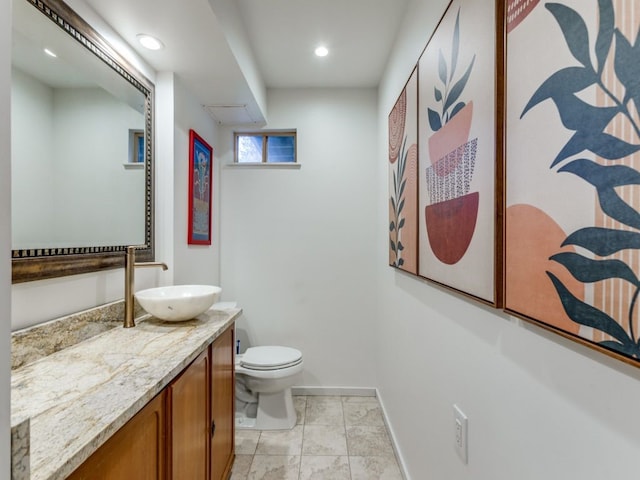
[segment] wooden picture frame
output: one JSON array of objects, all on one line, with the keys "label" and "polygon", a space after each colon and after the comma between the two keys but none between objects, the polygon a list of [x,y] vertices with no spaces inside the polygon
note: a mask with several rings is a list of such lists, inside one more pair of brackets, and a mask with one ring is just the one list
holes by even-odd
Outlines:
[{"label": "wooden picture frame", "polygon": [[412,274],[418,274],[418,193],[417,189],[418,179],[418,130],[417,126],[418,88],[418,74],[416,66],[389,114],[388,123],[389,145],[388,151],[389,171],[389,265]]},{"label": "wooden picture frame", "polygon": [[517,0],[510,0],[506,15],[507,45],[505,219],[505,311],[565,337],[636,366],[640,366],[640,322],[637,302],[640,292],[640,122],[638,116],[640,93],[636,87],[640,69],[635,52],[640,14],[631,2],[616,0],[562,0],[552,3],[530,2],[526,9],[517,9]]},{"label": "wooden picture frame", "polygon": [[188,218],[188,245],[211,245],[212,205],[213,175],[213,149],[206,141],[193,130],[189,130],[189,195]]},{"label": "wooden picture frame", "polygon": [[451,0],[418,61],[418,164],[419,228],[418,275],[434,283],[473,299],[498,308],[502,306],[502,262],[503,254],[502,231],[502,77],[503,7],[499,0]]}]

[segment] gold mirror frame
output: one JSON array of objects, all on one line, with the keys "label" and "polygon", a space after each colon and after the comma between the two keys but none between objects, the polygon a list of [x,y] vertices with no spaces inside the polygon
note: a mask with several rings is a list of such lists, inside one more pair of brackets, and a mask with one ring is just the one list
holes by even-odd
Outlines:
[{"label": "gold mirror frame", "polygon": [[[153,116],[154,84],[116,52],[107,41],[62,0],[25,0],[77,41],[79,48],[86,48],[108,65],[112,70],[134,86],[145,96],[145,243],[136,250],[136,257],[142,261],[153,261],[154,255],[153,189]],[[124,257],[127,245],[99,246],[12,250],[12,284],[124,267]]]}]

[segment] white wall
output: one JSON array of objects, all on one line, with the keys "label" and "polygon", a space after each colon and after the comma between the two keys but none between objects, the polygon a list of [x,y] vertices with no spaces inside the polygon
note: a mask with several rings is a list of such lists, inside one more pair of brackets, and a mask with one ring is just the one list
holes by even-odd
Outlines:
[{"label": "white wall", "polygon": [[11,363],[10,332],[11,305],[10,300],[11,267],[10,260],[11,238],[11,173],[10,154],[11,147],[10,128],[11,28],[11,0],[0,0],[0,11],[5,13],[0,16],[0,479],[10,479],[10,367]]},{"label": "white wall", "polygon": [[[442,290],[387,266],[388,249],[386,233],[388,223],[387,116],[447,2],[443,0],[411,0],[407,17],[379,91],[377,178],[376,276],[381,309],[375,320],[378,386],[407,470],[411,479],[490,479],[494,480],[635,478],[637,474],[637,455],[640,450],[640,410],[636,407],[640,392],[640,370],[478,304]],[[469,417],[469,465],[463,465],[454,452],[454,426],[452,406],[456,402]]]},{"label": "white wall", "polygon": [[89,245],[132,245],[144,243],[145,200],[144,189],[144,169],[125,169],[124,164],[129,161],[129,130],[144,130],[144,115],[101,88],[56,88],[54,92],[54,170],[55,188],[54,195],[56,232],[55,245],[66,246]]},{"label": "white wall", "polygon": [[[373,256],[375,240],[376,168],[376,91],[372,89],[352,90],[303,90],[270,90],[268,94],[269,128],[297,128],[297,154],[301,169],[283,168],[222,167],[222,244],[221,283],[226,300],[237,300],[245,312],[237,327],[249,338],[242,346],[277,344],[299,348],[304,354],[305,368],[301,386],[375,386],[375,374],[373,368],[373,327],[376,310]],[[218,158],[229,164],[233,157],[232,131],[226,128],[218,150]]]},{"label": "white wall", "polygon": [[12,137],[11,148],[13,186],[12,191],[12,207],[15,212],[13,216],[12,235],[14,248],[29,248],[35,238],[53,238],[55,229],[54,215],[53,172],[54,157],[52,153],[54,108],[53,103],[53,89],[30,75],[16,68],[12,68],[11,107],[11,131]]},{"label": "white wall", "polygon": [[[218,126],[193,95],[184,87],[178,77],[175,83],[175,103],[174,164],[173,168],[174,184],[174,253],[175,257],[174,268],[174,280],[176,284],[202,284],[219,285],[220,250],[220,162],[218,157],[217,138]],[[210,246],[202,245],[187,245],[188,229],[189,129],[195,130],[212,148],[214,159],[213,163],[212,200],[212,242]]]},{"label": "white wall", "polygon": [[51,88],[29,74],[15,68],[12,72],[12,161],[13,249],[90,245],[139,244],[144,242],[144,168],[127,169],[122,165],[128,161],[129,147],[129,130],[144,130],[144,116],[101,88]]},{"label": "white wall", "polygon": [[164,262],[170,267],[162,284],[172,284],[175,272],[174,265],[174,235],[173,231],[174,217],[174,150],[175,86],[175,75],[171,72],[159,72],[156,78],[156,98],[155,102],[156,124],[156,141],[154,145],[156,166],[155,173],[154,194],[155,213],[154,218],[156,235],[155,239],[156,249],[155,254],[156,260]]},{"label": "white wall", "polygon": [[252,119],[262,119],[267,117],[267,89],[257,65],[256,59],[250,45],[246,29],[243,23],[237,3],[223,0],[208,0],[211,6],[233,54],[255,100],[255,106],[248,104],[247,107]]}]

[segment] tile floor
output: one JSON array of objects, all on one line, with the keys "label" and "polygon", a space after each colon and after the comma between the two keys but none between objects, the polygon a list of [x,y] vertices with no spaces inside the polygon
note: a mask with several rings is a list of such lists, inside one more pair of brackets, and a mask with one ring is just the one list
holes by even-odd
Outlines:
[{"label": "tile floor", "polygon": [[236,458],[232,473],[231,480],[403,480],[383,419],[381,409],[375,397],[328,396],[295,396],[294,400],[299,422],[291,431],[264,431],[236,430]]}]

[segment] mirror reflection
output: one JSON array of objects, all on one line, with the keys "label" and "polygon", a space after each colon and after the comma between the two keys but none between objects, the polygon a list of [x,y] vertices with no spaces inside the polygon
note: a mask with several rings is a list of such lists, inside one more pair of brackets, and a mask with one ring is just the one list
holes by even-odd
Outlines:
[{"label": "mirror reflection", "polygon": [[12,246],[14,250],[45,248],[102,246],[144,244],[146,240],[146,209],[145,129],[146,95],[25,0],[14,0],[13,8],[11,116],[12,142]]}]

